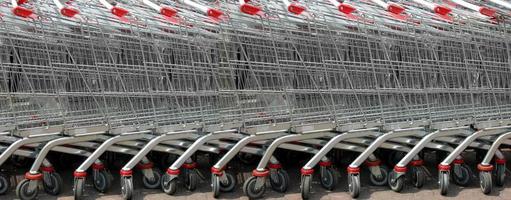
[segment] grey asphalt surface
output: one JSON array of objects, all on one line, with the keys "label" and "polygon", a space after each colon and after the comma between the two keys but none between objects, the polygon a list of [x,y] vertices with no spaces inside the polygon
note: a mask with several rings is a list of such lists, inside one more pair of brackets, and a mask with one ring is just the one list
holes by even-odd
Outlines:
[{"label": "grey asphalt surface", "polygon": [[[435,161],[430,161],[426,158],[426,166],[431,173],[427,178],[426,183],[423,188],[417,189],[409,184],[405,185],[405,189],[400,193],[394,192],[387,187],[382,187],[370,186],[367,175],[368,171],[362,171],[362,183],[361,194],[358,199],[383,199],[390,200],[425,199],[462,199],[466,200],[479,199],[511,199],[511,181],[507,181],[504,187],[498,187],[494,185],[492,193],[488,195],[483,195],[479,186],[477,173],[472,174],[473,182],[467,187],[461,187],[456,185],[451,182],[449,192],[447,196],[441,196],[437,184],[437,173],[435,169]],[[192,192],[188,191],[181,185],[176,195],[172,196],[167,195],[159,190],[142,189],[141,174],[135,174],[134,181],[135,187],[134,200],[145,199],[150,200],[173,199],[181,200],[214,199],[211,190],[209,176],[209,168],[203,166],[201,170],[207,178],[200,181],[197,190]],[[328,191],[322,188],[319,183],[318,176],[313,181],[313,185],[311,199],[321,199],[325,200],[334,199],[352,199],[347,191],[346,172],[342,166],[337,188],[333,191]],[[289,191],[284,194],[272,191],[268,183],[264,199],[281,199],[290,200],[301,199],[300,190],[299,186],[300,182],[299,167],[287,168],[291,181]],[[98,193],[93,187],[90,178],[86,182],[84,199],[120,200],[120,187],[118,174],[114,173],[115,179],[109,192],[102,194]],[[56,197],[47,194],[40,188],[39,195],[38,199],[45,200],[69,200],[73,199],[71,170],[61,172],[64,182],[63,193]],[[238,174],[238,184],[236,190],[232,193],[226,193],[222,194],[221,199],[249,199],[242,193],[242,179],[250,176],[250,171],[254,166],[244,166],[243,173]],[[0,199],[16,199],[14,186],[7,195],[0,196]],[[475,168],[475,162],[466,162],[471,166],[473,171],[477,172]],[[22,179],[21,174],[16,179]],[[506,153],[507,157],[510,158],[510,154]]]}]

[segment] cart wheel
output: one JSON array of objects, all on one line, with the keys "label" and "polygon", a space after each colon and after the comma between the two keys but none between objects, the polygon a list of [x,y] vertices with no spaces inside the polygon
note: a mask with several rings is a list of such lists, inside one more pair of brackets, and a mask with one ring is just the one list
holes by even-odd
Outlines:
[{"label": "cart wheel", "polygon": [[212,184],[213,196],[214,198],[218,198],[220,195],[220,177],[217,175],[213,174],[212,177]]},{"label": "cart wheel", "polygon": [[492,180],[491,173],[487,171],[482,171],[480,172],[479,173],[480,185],[481,189],[484,194],[488,194],[491,192],[492,188]]},{"label": "cart wheel", "polygon": [[456,173],[457,170],[455,169],[451,172],[454,183],[461,186],[467,186],[470,184],[471,180],[472,173],[468,166],[464,164],[460,165],[456,165],[454,166],[455,168],[458,167],[460,173]]},{"label": "cart wheel", "polygon": [[412,167],[411,170],[411,177],[413,185],[417,188],[421,188],[424,184],[425,180],[425,173],[423,168],[419,167]]},{"label": "cart wheel", "polygon": [[177,189],[177,178],[170,180],[170,176],[167,174],[166,174],[162,176],[162,180],[161,182],[162,188],[165,193],[169,195],[172,195],[176,193]]},{"label": "cart wheel", "polygon": [[132,177],[130,176],[123,176],[125,177],[121,177],[121,192],[122,198],[126,200],[130,200],[132,199],[133,191],[133,186]]},{"label": "cart wheel", "polygon": [[97,172],[97,176],[93,176],[93,185],[96,190],[102,193],[106,193],[110,187],[111,185],[111,180],[110,178],[111,176],[109,172],[105,170],[98,170]]},{"label": "cart wheel", "polygon": [[56,196],[56,195],[60,194],[63,183],[63,181],[60,175],[56,172],[54,172],[46,174],[49,177],[43,178],[43,188],[46,193]]},{"label": "cart wheel", "polygon": [[311,186],[311,181],[312,177],[309,175],[304,175],[303,177],[302,175],[301,188],[301,193],[302,199],[306,200],[309,199]]},{"label": "cart wheel", "polygon": [[446,195],[448,191],[449,185],[449,173],[444,171],[440,172],[439,173],[439,183],[440,191],[441,195]]},{"label": "cart wheel", "polygon": [[500,187],[504,186],[506,177],[505,171],[506,173],[506,165],[504,164],[496,164],[495,172],[496,174],[496,185]]},{"label": "cart wheel", "polygon": [[224,172],[225,176],[226,176],[226,180],[225,181],[221,181],[220,179],[220,191],[225,192],[231,192],[235,189],[237,182],[234,176],[228,173]]},{"label": "cart wheel", "polygon": [[283,193],[287,191],[289,184],[289,177],[288,173],[284,170],[282,169],[278,169],[280,170],[276,170],[276,173],[272,175],[270,175],[270,184],[273,190],[278,192]]},{"label": "cart wheel", "polygon": [[360,190],[360,176],[357,174],[349,174],[348,179],[348,187],[350,195],[354,198],[356,198],[359,196]]},{"label": "cart wheel", "polygon": [[184,183],[186,188],[190,191],[194,191],[197,187],[198,180],[198,176],[196,172],[193,170],[185,170],[184,174],[183,172],[184,178]]},{"label": "cart wheel", "polygon": [[335,172],[331,167],[327,167],[324,172],[325,172],[323,176],[320,177],[320,182],[323,188],[324,188],[331,191],[334,189],[337,184],[337,178],[335,174]]},{"label": "cart wheel", "polygon": [[2,195],[6,193],[7,193],[10,188],[10,185],[9,176],[5,174],[1,173],[0,174],[0,195]]},{"label": "cart wheel", "polygon": [[153,178],[152,180],[151,180],[144,176],[143,177],[142,181],[145,188],[150,189],[155,189],[157,188],[162,184],[160,183],[162,174],[161,171],[155,168],[153,170],[152,168]]},{"label": "cart wheel", "polygon": [[371,173],[370,178],[371,185],[372,184],[376,186],[383,186],[387,184],[388,180],[388,170],[386,166],[381,165],[380,167],[379,165],[380,170],[380,174],[379,176],[375,176],[375,175]]},{"label": "cart wheel", "polygon": [[73,191],[74,195],[74,199],[77,200],[81,199],[83,195],[83,191],[84,183],[85,179],[81,178],[75,178],[74,181]]},{"label": "cart wheel", "polygon": [[251,176],[253,177],[251,177],[245,181],[243,188],[244,193],[250,198],[248,199],[257,199],[262,197],[265,192],[265,185],[263,184],[260,188],[256,189],[256,183],[257,177]]},{"label": "cart wheel", "polygon": [[403,175],[399,177],[397,177],[397,173],[393,171],[392,170],[389,174],[388,183],[391,189],[396,192],[401,192],[404,186],[404,180],[405,176]]},{"label": "cart wheel", "polygon": [[36,199],[36,198],[38,194],[38,187],[36,187],[33,191],[29,191],[29,186],[30,180],[26,179],[24,179],[17,185],[16,190],[16,194],[19,199],[24,200],[31,200]]}]

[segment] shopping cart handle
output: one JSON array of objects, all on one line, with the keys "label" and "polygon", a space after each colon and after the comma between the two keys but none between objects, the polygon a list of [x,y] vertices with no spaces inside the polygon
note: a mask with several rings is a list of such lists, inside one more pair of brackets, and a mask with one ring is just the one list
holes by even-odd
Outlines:
[{"label": "shopping cart handle", "polygon": [[354,7],[350,5],[345,3],[341,3],[338,7],[338,10],[343,13],[346,14],[350,14],[356,10],[356,8],[354,8]]},{"label": "shopping cart handle", "polygon": [[402,13],[402,12],[406,9],[401,6],[397,4],[393,3],[388,3],[387,11],[389,11],[390,12],[398,15]]},{"label": "shopping cart handle", "polygon": [[486,7],[481,7],[479,10],[479,12],[483,15],[490,17],[494,17],[496,13],[496,10]]},{"label": "shopping cart handle", "polygon": [[[259,7],[251,5],[247,3],[246,3],[245,3],[240,6],[240,11],[249,15],[255,15],[261,11],[261,9]],[[245,0],[245,2],[248,1],[246,0]]]},{"label": "shopping cart handle", "polygon": [[80,13],[77,9],[70,7],[65,7],[60,10],[60,11],[62,15],[67,17],[71,18]]},{"label": "shopping cart handle", "polygon": [[307,9],[303,6],[299,5],[295,3],[291,3],[288,7],[288,11],[294,14],[299,15]]},{"label": "shopping cart handle", "polygon": [[172,17],[176,15],[177,14],[177,10],[174,9],[166,6],[162,6],[160,10],[160,13],[165,16],[168,17]]},{"label": "shopping cart handle", "polygon": [[13,14],[20,17],[26,18],[33,14],[33,11],[29,9],[23,7],[17,6],[12,9]]},{"label": "shopping cart handle", "polygon": [[448,15],[452,10],[449,8],[444,6],[438,5],[434,8],[434,12],[441,15]]},{"label": "shopping cart handle", "polygon": [[129,11],[127,11],[127,10],[123,8],[117,7],[114,6],[111,10],[111,13],[119,17],[123,17],[129,13]]},{"label": "shopping cart handle", "polygon": [[220,18],[223,14],[223,12],[219,10],[210,8],[210,9],[207,10],[207,15],[214,18]]}]

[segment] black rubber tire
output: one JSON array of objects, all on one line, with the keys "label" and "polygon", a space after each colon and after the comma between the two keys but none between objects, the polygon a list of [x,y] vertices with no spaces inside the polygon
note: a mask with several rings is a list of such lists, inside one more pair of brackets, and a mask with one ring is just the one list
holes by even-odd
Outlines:
[{"label": "black rubber tire", "polygon": [[496,179],[495,181],[496,185],[500,187],[504,186],[506,177],[506,165],[504,164],[496,164],[495,169],[495,173]]},{"label": "black rubber tire", "polygon": [[38,192],[38,187],[37,187],[30,193],[28,193],[28,189],[30,180],[26,179],[25,179],[20,182],[19,183],[16,188],[16,194],[19,199],[24,200],[33,200],[37,198]]},{"label": "black rubber tire", "polygon": [[161,171],[155,168],[151,170],[153,174],[154,180],[149,180],[147,177],[143,176],[142,178],[143,186],[147,189],[158,189],[156,188],[160,187],[161,183],[160,184],[162,174]]},{"label": "black rubber tire", "polygon": [[237,183],[236,179],[232,174],[224,172],[224,176],[225,175],[227,179],[227,183],[220,181],[220,188],[219,188],[221,192],[230,192],[234,191],[235,188]]},{"label": "black rubber tire", "polygon": [[388,182],[389,186],[392,190],[396,192],[400,192],[403,190],[404,186],[405,176],[403,175],[399,176],[401,177],[395,178],[397,177],[397,173],[393,171],[392,170],[389,174]]},{"label": "black rubber tire", "polygon": [[322,187],[330,191],[334,190],[337,185],[338,182],[337,177],[335,172],[331,167],[327,167],[324,172],[325,172],[324,176],[320,177],[320,183]]},{"label": "black rubber tire", "polygon": [[255,187],[257,178],[253,176],[248,179],[245,182],[243,186],[243,190],[246,196],[250,198],[248,199],[258,199],[263,197],[266,188],[264,184],[262,186],[258,191],[256,189],[255,191]]},{"label": "black rubber tire", "polygon": [[349,174],[348,177],[348,189],[350,194],[352,198],[356,198],[359,196],[360,192],[360,178],[359,174]]},{"label": "black rubber tire", "polygon": [[492,177],[490,172],[486,171],[480,171],[479,173],[479,177],[480,187],[483,193],[485,194],[489,194],[492,190]]},{"label": "black rubber tire", "polygon": [[283,193],[287,191],[289,184],[289,177],[288,172],[282,169],[278,169],[280,170],[276,170],[276,174],[274,176],[270,175],[269,177],[270,181],[270,184],[273,190],[278,192]]},{"label": "black rubber tire", "polygon": [[73,191],[74,199],[77,200],[82,199],[83,197],[83,192],[85,179],[81,178],[75,178],[74,180]]},{"label": "black rubber tire", "polygon": [[107,193],[111,186],[111,176],[109,172],[105,170],[98,170],[97,173],[97,177],[94,177],[93,175],[93,186],[98,192],[103,193]]},{"label": "black rubber tire", "polygon": [[214,198],[218,198],[219,197],[221,193],[220,192],[220,177],[217,175],[213,174],[212,177],[212,186],[213,196]]},{"label": "black rubber tire", "polygon": [[175,194],[177,191],[177,178],[170,180],[169,181],[170,177],[168,174],[166,174],[162,176],[162,182],[161,180],[162,189],[166,194],[171,195]]},{"label": "black rubber tire", "polygon": [[447,172],[439,172],[439,180],[440,194],[442,195],[446,195],[448,193],[449,183],[449,173]]},{"label": "black rubber tire", "polygon": [[9,190],[11,186],[10,184],[10,180],[8,175],[1,173],[0,174],[0,195],[6,194]]},{"label": "black rubber tire", "polygon": [[378,177],[374,176],[371,172],[370,177],[370,181],[372,185],[377,186],[383,186],[387,184],[388,184],[388,168],[386,166],[380,165],[382,166],[379,166],[381,174],[381,177]]},{"label": "black rubber tire", "polygon": [[423,187],[426,177],[425,178],[426,174],[423,168],[421,167],[411,167],[411,178],[412,184],[417,188],[419,188]]},{"label": "black rubber tire", "polygon": [[310,195],[311,184],[312,176],[308,175],[303,175],[301,179],[301,195],[302,199],[306,200],[309,199]]},{"label": "black rubber tire", "polygon": [[193,170],[185,170],[185,173],[183,173],[184,179],[185,188],[190,191],[194,191],[197,187],[198,181],[198,177],[197,172],[196,172]]},{"label": "black rubber tire", "polygon": [[[459,175],[455,173],[455,169],[454,168],[451,172],[452,178],[454,183],[460,186],[467,186],[471,183],[472,177],[472,173],[470,169],[467,165],[463,164],[462,164],[458,166],[461,171],[461,175],[460,173]],[[456,168],[456,165],[455,166]]]},{"label": "black rubber tire", "polygon": [[125,177],[121,177],[120,183],[121,185],[121,195],[124,200],[131,200],[133,197],[133,183],[132,178],[131,176],[127,176]]},{"label": "black rubber tire", "polygon": [[51,195],[55,196],[60,194],[62,189],[63,183],[63,181],[60,175],[56,172],[50,172],[52,173],[47,173],[48,178],[47,176],[49,182],[45,181],[44,177],[42,181],[43,183],[43,188],[45,192]]}]

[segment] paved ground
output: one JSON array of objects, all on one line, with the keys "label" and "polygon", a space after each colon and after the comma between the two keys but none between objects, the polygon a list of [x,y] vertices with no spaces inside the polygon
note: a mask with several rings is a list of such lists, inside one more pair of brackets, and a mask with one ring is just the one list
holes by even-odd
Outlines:
[{"label": "paved ground", "polygon": [[[462,199],[466,200],[479,199],[511,199],[511,180],[502,188],[494,186],[493,192],[489,195],[483,195],[479,187],[478,180],[476,173],[473,177],[473,181],[471,185],[467,187],[461,187],[451,184],[448,196],[445,197],[440,195],[437,185],[436,171],[434,169],[434,161],[427,163],[428,167],[433,174],[429,176],[424,187],[420,189],[407,185],[402,193],[396,193],[392,191],[387,187],[379,187],[369,186],[369,182],[367,177],[363,175],[362,184],[361,195],[359,199],[384,199],[388,200],[423,199]],[[173,199],[182,200],[213,199],[209,183],[209,179],[201,181],[197,190],[193,192],[186,191],[182,186],[175,196],[169,196],[158,190],[150,190],[142,189],[140,177],[134,177],[136,190],[134,199],[143,199],[152,200]],[[337,189],[331,192],[325,191],[315,179],[313,183],[313,193],[310,199],[321,199],[325,200],[334,199],[352,199],[347,192],[346,174],[342,172]],[[291,200],[300,199],[299,180],[298,167],[288,169],[291,179],[291,183],[290,190],[284,194],[279,193],[272,191],[268,186],[265,195],[265,199],[284,199]],[[98,194],[93,188],[89,181],[86,185],[86,199],[91,199],[114,200],[121,199],[119,195],[120,191],[118,176],[117,176],[109,193],[105,194]],[[46,200],[69,200],[73,199],[72,192],[72,184],[71,171],[65,171],[61,173],[65,181],[64,189],[64,193],[56,197],[45,194],[41,189],[39,199]],[[242,184],[239,184],[235,192],[221,195],[221,199],[249,199],[243,196],[242,188]],[[0,199],[15,199],[14,187],[9,194],[0,197]],[[244,176],[249,177],[249,173],[239,174],[238,179],[242,180]],[[207,168],[201,169],[207,176]],[[369,173],[367,171],[363,171],[364,175]],[[475,166],[474,162],[469,165]],[[248,172],[250,167],[246,167]]]}]

